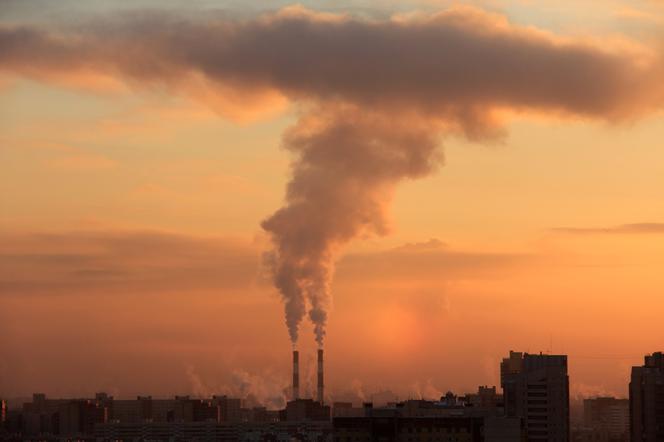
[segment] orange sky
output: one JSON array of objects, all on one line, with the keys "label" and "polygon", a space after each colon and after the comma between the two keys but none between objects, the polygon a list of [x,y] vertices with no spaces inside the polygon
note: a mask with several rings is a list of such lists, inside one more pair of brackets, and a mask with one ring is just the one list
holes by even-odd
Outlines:
[{"label": "orange sky", "polygon": [[[103,389],[119,396],[228,393],[255,396],[275,405],[287,386],[290,348],[281,301],[260,258],[271,242],[259,224],[282,205],[293,153],[283,149],[282,135],[302,115],[303,104],[273,91],[251,91],[251,96],[193,80],[183,86],[143,85],[109,73],[76,76],[45,66],[36,74],[0,66],[0,324],[0,397],[14,397],[42,391],[50,395],[87,395]],[[644,354],[662,350],[664,302],[664,208],[659,202],[664,198],[664,114],[654,105],[624,118],[525,109],[501,113],[502,136],[468,140],[458,128],[438,133],[445,159],[436,172],[419,179],[406,179],[395,187],[386,208],[389,231],[384,237],[365,231],[340,249],[331,288],[332,300],[326,342],[326,380],[331,397],[370,397],[372,392],[389,389],[400,397],[433,397],[448,390],[462,392],[499,383],[498,363],[511,350],[569,354],[572,394],[626,394],[629,368],[641,361]],[[580,25],[590,5],[562,2],[477,2],[476,6],[505,16],[511,26],[525,26],[566,38],[653,49],[662,29],[662,5],[647,0],[636,2],[607,2],[585,30]],[[410,2],[397,6],[374,6],[370,15],[382,17],[398,12],[444,10],[451,2]],[[43,11],[13,2],[4,24],[43,22]],[[314,343],[310,323],[302,322],[303,372],[313,374]],[[83,17],[108,12],[102,2],[78,12]],[[340,12],[325,3],[305,3],[310,10]],[[362,3],[351,3],[345,12],[363,15]],[[256,10],[238,12],[252,17]]]}]

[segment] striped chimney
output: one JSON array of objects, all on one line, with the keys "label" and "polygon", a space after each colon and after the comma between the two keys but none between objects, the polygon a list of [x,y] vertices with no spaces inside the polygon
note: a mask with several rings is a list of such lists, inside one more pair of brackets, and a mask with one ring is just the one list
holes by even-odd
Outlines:
[{"label": "striped chimney", "polygon": [[294,400],[299,399],[299,353],[297,350],[293,350],[293,367],[292,390],[292,399]]},{"label": "striped chimney", "polygon": [[317,381],[318,379],[317,386],[317,399],[319,403],[323,404],[324,398],[324,381],[323,358],[323,349],[318,349],[318,372]]}]

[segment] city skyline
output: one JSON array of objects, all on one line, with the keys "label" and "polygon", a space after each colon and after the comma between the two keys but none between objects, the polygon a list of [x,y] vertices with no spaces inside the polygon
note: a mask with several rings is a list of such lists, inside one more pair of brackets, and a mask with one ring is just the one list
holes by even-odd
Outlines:
[{"label": "city skyline", "polygon": [[[117,397],[227,394],[252,395],[262,402],[285,396],[292,383],[292,349],[298,350],[302,394],[362,398],[387,389],[399,398],[439,398],[447,392],[473,392],[478,385],[501,386],[500,363],[508,351],[568,355],[569,399],[603,396],[628,398],[631,369],[662,347],[664,231],[663,185],[664,95],[664,4],[653,0],[592,2],[499,0],[371,2],[362,0],[259,3],[227,1],[52,2],[7,0],[0,2],[0,325],[0,398],[23,398],[40,391],[50,397],[88,397],[101,390]],[[318,348],[325,351],[325,375],[318,388]]]},{"label": "city skyline", "polygon": [[284,440],[341,441],[374,440],[411,441],[418,438],[437,441],[510,442],[536,441],[559,442],[657,442],[664,434],[664,382],[664,352],[656,352],[644,356],[643,365],[632,367],[629,399],[601,396],[584,399],[582,404],[570,402],[569,391],[568,360],[566,355],[531,354],[511,350],[500,363],[501,388],[479,385],[475,391],[459,395],[449,391],[436,399],[400,398],[384,394],[379,398],[323,398],[321,372],[324,351],[318,349],[319,381],[316,397],[302,397],[299,387],[299,352],[294,350],[292,389],[281,404],[262,404],[253,397],[236,397],[220,394],[203,397],[177,395],[165,398],[140,395],[134,398],[119,398],[102,391],[85,398],[53,398],[41,393],[34,393],[31,400],[12,404],[0,397],[0,440],[20,440],[33,439],[62,441],[74,438],[85,440],[198,440],[237,441]]}]

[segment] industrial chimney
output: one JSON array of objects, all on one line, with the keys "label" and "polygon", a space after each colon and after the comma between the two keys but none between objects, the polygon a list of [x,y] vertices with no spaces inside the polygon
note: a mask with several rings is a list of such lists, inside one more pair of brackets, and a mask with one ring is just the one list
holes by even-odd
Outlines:
[{"label": "industrial chimney", "polygon": [[323,349],[318,349],[318,365],[317,388],[317,399],[320,404],[323,404],[324,398],[324,382],[323,359]]},{"label": "industrial chimney", "polygon": [[293,368],[292,391],[292,400],[296,400],[299,399],[299,353],[297,350],[293,350]]}]

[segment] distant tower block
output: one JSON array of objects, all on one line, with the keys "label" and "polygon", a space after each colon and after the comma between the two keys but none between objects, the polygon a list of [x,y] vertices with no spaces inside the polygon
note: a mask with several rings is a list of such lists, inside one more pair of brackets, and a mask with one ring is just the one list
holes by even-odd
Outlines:
[{"label": "distant tower block", "polygon": [[324,381],[323,358],[323,349],[318,349],[318,360],[317,393],[317,399],[319,403],[323,404],[324,400]]},{"label": "distant tower block", "polygon": [[293,367],[292,390],[292,399],[294,400],[299,399],[299,353],[296,349],[293,352]]}]

